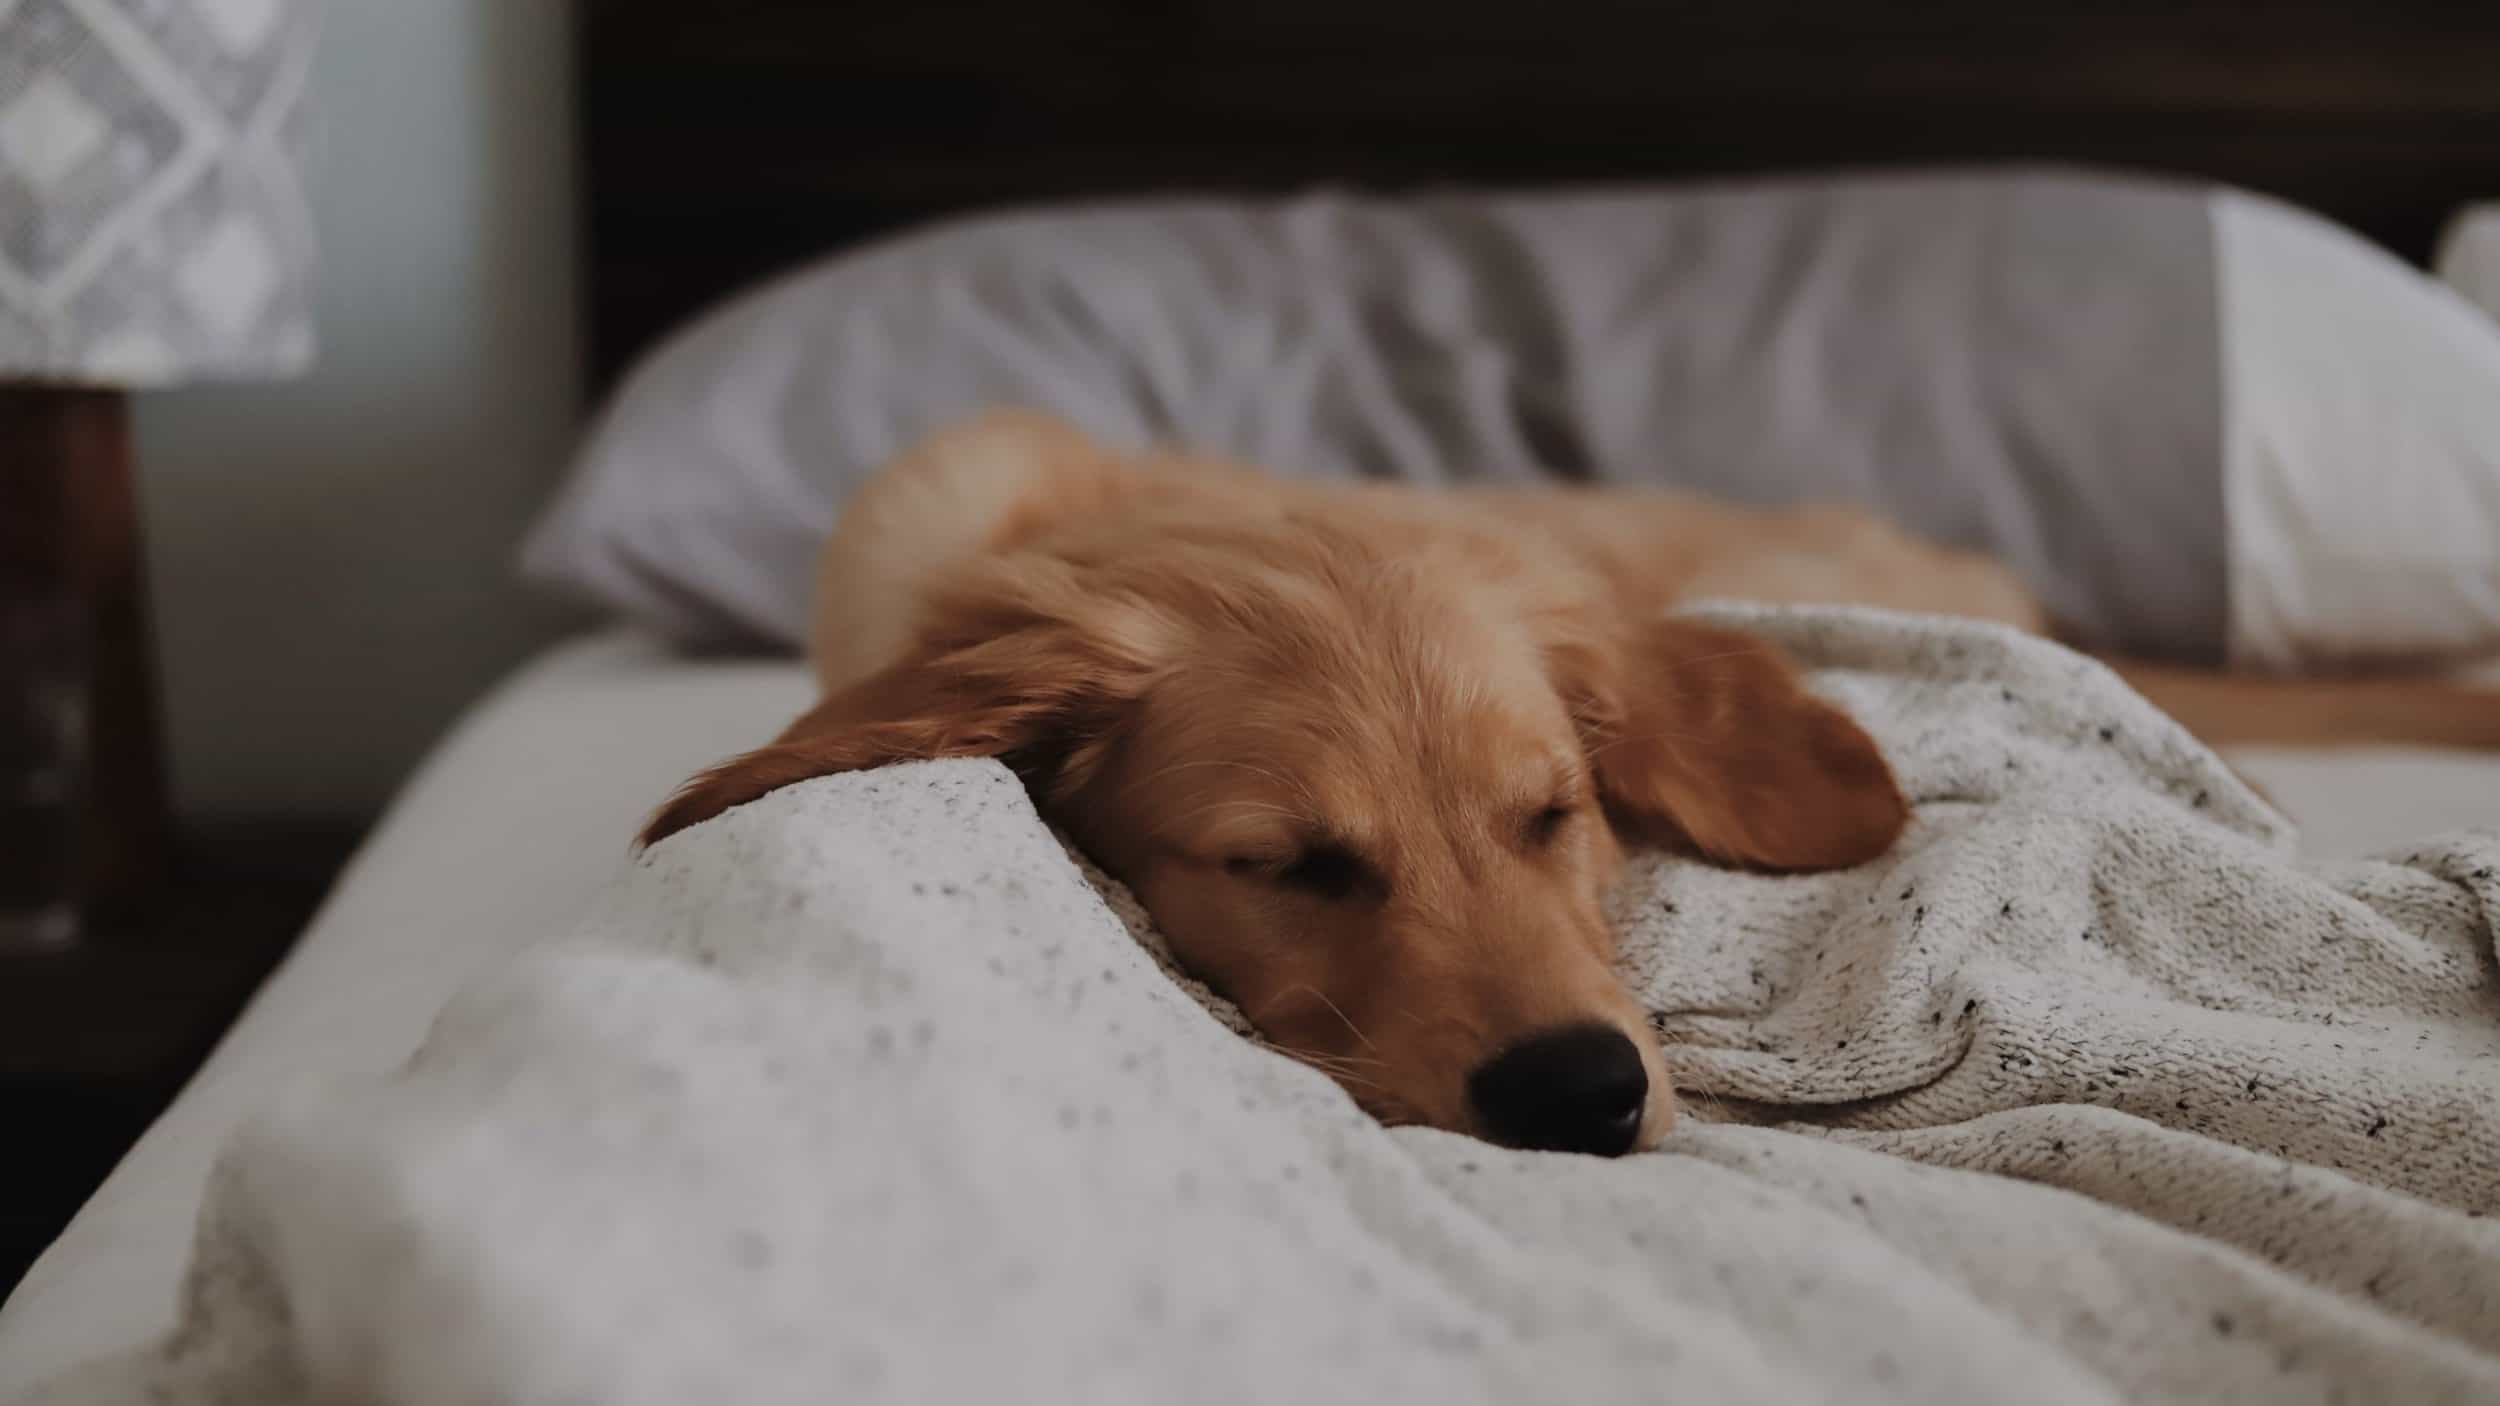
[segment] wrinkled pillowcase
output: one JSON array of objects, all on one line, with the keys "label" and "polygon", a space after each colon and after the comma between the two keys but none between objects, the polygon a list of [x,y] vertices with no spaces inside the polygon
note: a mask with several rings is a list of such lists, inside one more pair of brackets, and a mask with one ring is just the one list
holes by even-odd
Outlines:
[{"label": "wrinkled pillowcase", "polygon": [[953,223],[831,258],[729,303],[663,343],[616,393],[524,550],[527,573],[694,646],[792,646],[804,635],[813,557],[851,488],[922,433],[992,404],[1048,408],[1114,442],[1176,441],[1296,473],[1437,481],[1550,479],[1670,485],[1743,502],[1851,501],[2012,563],[2083,642],[2140,653],[2283,667],[2356,655],[2472,653],[2500,640],[2500,326],[2466,301],[2339,228],[2278,202],[2226,189],[2062,171],[1972,171],[1563,193],[1145,203],[1010,214]]}]

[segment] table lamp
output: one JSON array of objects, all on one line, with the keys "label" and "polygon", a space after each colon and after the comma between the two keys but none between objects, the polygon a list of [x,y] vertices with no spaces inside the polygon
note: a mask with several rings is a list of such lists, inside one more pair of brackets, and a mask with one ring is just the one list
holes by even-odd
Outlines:
[{"label": "table lamp", "polygon": [[312,7],[301,0],[0,0],[0,947],[70,944],[85,920],[143,902],[167,855],[168,817],[150,662],[128,416],[128,392],[204,380],[277,378],[300,371],[311,360],[311,229],[294,156],[313,39]]}]

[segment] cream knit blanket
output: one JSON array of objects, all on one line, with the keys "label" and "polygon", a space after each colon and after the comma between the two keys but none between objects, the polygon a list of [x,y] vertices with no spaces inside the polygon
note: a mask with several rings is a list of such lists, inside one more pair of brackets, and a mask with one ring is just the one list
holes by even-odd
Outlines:
[{"label": "cream knit blanket", "polygon": [[2099,667],[2042,642],[1906,616],[1714,612],[1784,640],[1886,745],[1919,811],[1898,853],[1849,874],[1773,878],[1648,857],[1621,898],[1629,971],[1655,1011],[1694,1113],[1659,1153],[1615,1161],[1508,1152],[1449,1134],[1376,1127],[1319,1076],[1237,1038],[1225,1007],[1171,975],[1125,897],[1067,856],[1001,767],[954,761],[818,780],[686,832],[645,855],[582,926],[458,998],[403,1073],[277,1107],[237,1137],[210,1192],[182,1334],[145,1356],[93,1365],[35,1400],[297,1403],[1304,1402],[2500,1402],[2500,838],[2451,835],[2372,862],[2304,868],[2281,819]]}]

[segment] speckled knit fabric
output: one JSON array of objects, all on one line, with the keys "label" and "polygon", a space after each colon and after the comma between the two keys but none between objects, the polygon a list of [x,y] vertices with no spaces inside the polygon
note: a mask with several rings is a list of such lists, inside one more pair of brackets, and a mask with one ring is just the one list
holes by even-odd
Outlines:
[{"label": "speckled knit fabric", "polygon": [[2500,838],[2457,835],[2370,863],[2301,868],[2284,822],[2105,672],[2054,647],[1974,628],[1865,613],[1716,613],[1784,640],[1887,746],[1919,811],[1897,854],[1851,874],[1770,879],[1659,857],[1638,865],[1620,906],[1631,973],[1657,1013],[1694,1112],[1661,1153],[1614,1161],[1508,1152],[1431,1130],[1382,1131],[1318,1076],[1238,1039],[1230,1011],[1172,976],[1126,898],[1071,860],[995,764],[942,762],[806,783],[680,835],[643,857],[579,930],[466,992],[404,1072],[382,1083],[314,1090],[243,1132],[211,1189],[183,1334],[146,1358],[97,1365],[38,1400],[296,1403],[1308,1402],[2500,1402]]}]

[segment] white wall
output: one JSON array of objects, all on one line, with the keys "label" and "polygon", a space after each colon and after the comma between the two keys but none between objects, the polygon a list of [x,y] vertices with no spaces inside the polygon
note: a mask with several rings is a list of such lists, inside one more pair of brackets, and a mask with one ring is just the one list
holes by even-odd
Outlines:
[{"label": "white wall", "polygon": [[177,805],[188,815],[356,815],[373,811],[458,709],[567,622],[512,582],[512,546],[561,464],[576,422],[578,387],[568,0],[325,0],[311,106],[310,194],[320,241],[318,365],[306,378],[285,385],[201,387],[137,400],[141,490]]}]

